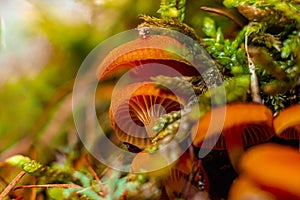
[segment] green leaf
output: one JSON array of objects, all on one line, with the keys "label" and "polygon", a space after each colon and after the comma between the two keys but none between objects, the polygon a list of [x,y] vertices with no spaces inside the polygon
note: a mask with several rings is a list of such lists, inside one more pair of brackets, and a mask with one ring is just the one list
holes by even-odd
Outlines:
[{"label": "green leaf", "polygon": [[60,200],[64,198],[64,189],[62,188],[50,188],[46,190],[47,194],[51,199],[56,200]]},{"label": "green leaf", "polygon": [[88,188],[90,185],[90,179],[84,174],[78,171],[75,171],[73,174],[74,177],[79,179],[84,187]]},{"label": "green leaf", "polygon": [[216,37],[216,42],[219,43],[224,43],[224,37],[220,27],[217,28]]},{"label": "green leaf", "polygon": [[239,1],[233,0],[225,0],[222,2],[224,3],[222,4],[228,8],[236,7],[239,3]]},{"label": "green leaf", "polygon": [[26,173],[31,174],[35,173],[38,170],[43,166],[37,162],[33,160],[32,160],[28,162],[25,162],[22,166],[23,169]]},{"label": "green leaf", "polygon": [[216,36],[216,30],[215,21],[212,19],[208,17],[205,17],[203,23],[203,27],[202,29],[205,34],[210,37],[215,38]]},{"label": "green leaf", "polygon": [[16,155],[11,157],[10,157],[5,161],[8,163],[15,166],[22,167],[24,163],[29,162],[32,160],[28,157],[21,155]]},{"label": "green leaf", "polygon": [[126,189],[126,177],[125,177],[121,179],[119,179],[118,184],[113,196],[115,199],[119,199],[125,191]]},{"label": "green leaf", "polygon": [[219,63],[226,66],[227,65],[231,63],[231,58],[230,58],[226,56],[219,56],[217,60],[218,60]]}]

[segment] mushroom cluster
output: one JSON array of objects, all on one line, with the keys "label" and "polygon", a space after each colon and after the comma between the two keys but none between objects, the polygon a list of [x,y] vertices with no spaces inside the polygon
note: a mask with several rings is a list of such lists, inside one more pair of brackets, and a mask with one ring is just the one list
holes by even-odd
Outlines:
[{"label": "mushroom cluster", "polygon": [[[300,115],[299,116],[300,104],[296,104],[288,107],[280,112],[277,116],[273,117],[272,111],[263,104],[245,103],[234,103],[214,108],[199,119],[198,123],[194,125],[192,132],[193,144],[197,147],[205,148],[216,150],[226,150],[231,164],[239,177],[232,181],[228,197],[230,199],[299,199],[300,183],[300,172],[295,169],[299,169],[300,157],[299,151],[292,146],[294,144],[288,145],[277,144],[285,140],[294,140],[299,141]],[[223,123],[216,124],[212,124],[213,117],[212,112],[213,110],[217,117],[224,116],[225,118]],[[291,178],[289,174],[293,174]]]},{"label": "mushroom cluster", "polygon": [[[136,39],[120,46],[109,53],[98,68],[97,75],[100,81],[104,81],[114,76],[129,70],[131,74],[144,80],[128,84],[121,88],[112,96],[109,114],[111,125],[118,139],[125,144],[129,151],[137,153],[131,164],[132,173],[146,173],[160,181],[164,186],[165,194],[171,199],[180,197],[191,198],[199,192],[200,183],[205,182],[204,190],[210,194],[209,184],[210,178],[201,164],[201,159],[196,159],[182,149],[173,149],[173,153],[179,156],[175,163],[169,159],[170,154],[166,154],[159,152],[150,152],[146,149],[154,146],[153,138],[158,134],[153,128],[161,117],[168,113],[181,110],[188,102],[187,98],[168,89],[156,87],[155,82],[151,81],[150,77],[160,75],[174,76],[178,73],[183,76],[196,76],[200,73],[186,60],[175,54],[172,50],[183,48],[183,44],[171,37],[165,36],[150,35],[146,37]],[[213,108],[202,116],[197,122],[193,122],[190,134],[192,143],[191,147],[216,151],[226,151],[232,167],[238,176],[234,181],[230,179],[229,199],[257,198],[266,199],[300,199],[300,174],[298,170],[300,166],[300,153],[289,147],[281,146],[274,144],[267,144],[261,145],[261,143],[271,143],[273,138],[280,138],[288,140],[299,140],[300,126],[300,104],[294,105],[285,109],[275,117],[273,113],[267,106],[257,103],[242,102],[238,103],[235,102]],[[170,67],[171,71],[165,72],[156,67],[160,64]],[[194,175],[201,170],[201,180]],[[293,176],[286,174],[294,172]],[[197,185],[192,183],[198,181]]]},{"label": "mushroom cluster", "polygon": [[118,138],[128,146],[133,146],[142,149],[151,146],[151,140],[156,135],[152,129],[157,119],[164,114],[180,110],[186,102],[186,98],[177,94],[165,88],[157,88],[154,82],[149,78],[159,75],[175,76],[179,74],[185,76],[198,75],[198,71],[187,61],[177,54],[178,50],[184,49],[184,45],[174,38],[162,35],[150,35],[136,39],[128,42],[112,50],[104,59],[98,67],[97,76],[100,81],[104,81],[115,76],[128,71],[131,77],[138,77],[138,79],[133,79],[134,83],[130,83],[122,87],[112,97],[110,109],[109,113],[112,126],[115,131]]},{"label": "mushroom cluster", "polygon": [[[137,153],[132,161],[131,170],[134,173],[146,173],[153,178],[155,178],[163,183],[166,197],[170,199],[177,197],[185,197],[189,195],[196,194],[199,190],[196,185],[204,181],[205,177],[197,178],[190,175],[199,173],[201,166],[198,159],[191,157],[177,146],[172,149],[153,152],[146,150],[158,144],[153,139],[157,133],[153,128],[159,118],[166,114],[182,110],[186,103],[189,97],[185,95],[164,87],[157,87],[155,83],[150,78],[158,75],[175,76],[181,75],[186,76],[198,75],[199,73],[190,63],[175,53],[184,49],[184,45],[180,42],[172,37],[161,35],[149,35],[149,36],[133,40],[122,45],[116,48],[109,53],[98,67],[97,74],[98,79],[102,82],[129,72],[131,80],[112,94],[109,115],[111,125],[117,137],[127,148],[130,152]],[[174,157],[178,158],[174,163]],[[197,184],[191,184],[196,181]]]}]

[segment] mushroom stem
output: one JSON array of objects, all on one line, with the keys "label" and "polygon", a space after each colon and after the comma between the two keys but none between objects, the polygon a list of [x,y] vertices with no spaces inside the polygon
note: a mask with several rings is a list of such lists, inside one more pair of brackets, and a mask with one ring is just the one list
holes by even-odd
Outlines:
[{"label": "mushroom stem", "polygon": [[225,144],[227,148],[228,155],[231,163],[234,169],[237,171],[237,163],[240,157],[244,151],[244,147],[243,140],[241,135],[242,131],[243,131],[241,127],[235,127],[233,128],[225,134],[223,134],[225,140]]}]

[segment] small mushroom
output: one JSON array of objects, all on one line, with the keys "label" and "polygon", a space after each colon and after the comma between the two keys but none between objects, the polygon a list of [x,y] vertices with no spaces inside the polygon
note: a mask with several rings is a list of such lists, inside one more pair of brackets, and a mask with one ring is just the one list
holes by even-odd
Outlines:
[{"label": "small mushroom", "polygon": [[300,104],[296,104],[296,105],[289,106],[289,107],[283,110],[274,118],[273,123],[274,130],[276,135],[281,138],[289,140],[300,140],[299,133],[300,135]]},{"label": "small mushroom", "polygon": [[158,151],[151,153],[144,151],[142,151],[135,156],[132,162],[131,166],[132,172],[137,173],[148,173],[149,177],[154,178],[160,181],[163,185],[165,189],[167,197],[171,199],[186,197],[188,196],[191,197],[200,191],[192,182],[190,179],[193,175],[197,166],[198,160],[192,160],[188,153],[184,153],[174,162],[170,163],[169,160],[170,155],[166,154],[166,150],[165,152]]},{"label": "small mushroom", "polygon": [[[175,70],[179,72],[173,75],[181,74],[187,76],[200,74],[188,61],[181,57],[180,52],[184,50],[185,46],[180,42],[174,38],[168,36],[160,35],[150,35],[145,38],[139,38],[128,42],[116,48],[109,53],[104,59],[98,67],[97,72],[97,76],[100,81],[108,78],[115,74],[140,66],[147,64],[161,64],[166,65]],[[170,71],[165,68],[162,69],[158,66],[154,66],[150,68],[152,69],[147,68],[143,72],[147,77],[159,75],[166,75],[170,76],[175,71]],[[139,78],[141,75],[137,71]]]},{"label": "small mushroom", "polygon": [[185,100],[178,98],[174,93],[155,87],[155,82],[140,82],[138,83],[131,84],[122,89],[115,95],[113,95],[109,112],[110,114],[110,119],[112,126],[116,133],[119,139],[123,142],[129,143],[141,149],[151,145],[152,143],[152,139],[156,134],[153,128],[158,118],[167,113],[180,110]]},{"label": "small mushroom", "polygon": [[[205,191],[209,191],[208,190],[208,180],[204,171],[199,161],[195,158],[193,159],[186,151],[177,161],[175,165],[171,169],[169,176],[162,181],[169,199],[174,199],[179,198],[190,199],[197,194],[200,195],[201,192],[203,196],[209,196]],[[202,181],[206,183],[204,185],[205,192],[199,189],[200,188],[199,181],[203,185]],[[197,174],[200,176],[202,177],[198,177]]]},{"label": "small mushroom", "polygon": [[159,151],[153,152],[148,152],[144,149],[143,151],[137,154],[136,155],[133,160],[131,164],[131,171],[134,173],[147,173],[150,177],[155,178],[160,180],[160,179],[168,177],[170,173],[171,167],[175,164],[174,162],[170,162],[167,155]]},{"label": "small mushroom", "polygon": [[[244,152],[244,147],[246,147],[268,141],[274,134],[272,128],[272,120],[273,118],[272,111],[262,104],[246,103],[234,103],[232,104],[228,104],[224,106],[213,108],[213,113],[210,111],[204,115],[192,129],[192,134],[193,144],[198,147],[207,148],[212,148],[215,150],[227,150],[232,166],[235,168],[240,155]],[[211,124],[212,117],[220,117],[225,115],[224,123]]]},{"label": "small mushroom", "polygon": [[283,200],[286,199],[300,199],[300,155],[296,148],[281,145],[272,143],[268,143],[255,146],[249,149],[243,154],[241,158],[238,166],[241,175],[245,176],[257,186],[261,190],[269,193],[275,196],[275,199]]}]

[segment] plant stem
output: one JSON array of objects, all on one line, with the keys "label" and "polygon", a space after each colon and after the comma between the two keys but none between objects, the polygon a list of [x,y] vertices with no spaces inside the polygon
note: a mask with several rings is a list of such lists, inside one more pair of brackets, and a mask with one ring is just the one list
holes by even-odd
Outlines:
[{"label": "plant stem", "polygon": [[12,189],[17,183],[26,173],[27,172],[21,171],[9,184],[2,192],[0,195],[0,200],[4,199],[5,195],[6,197]]},{"label": "plant stem", "polygon": [[248,52],[248,36],[246,33],[245,38],[245,49],[248,61],[248,63],[249,71],[251,76],[250,80],[251,80],[250,84],[252,100],[254,102],[261,103],[262,101],[260,96],[259,93],[258,79],[256,74],[255,71],[255,66]]}]

